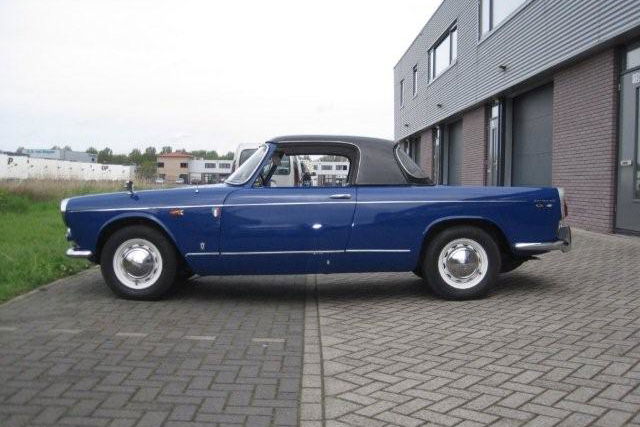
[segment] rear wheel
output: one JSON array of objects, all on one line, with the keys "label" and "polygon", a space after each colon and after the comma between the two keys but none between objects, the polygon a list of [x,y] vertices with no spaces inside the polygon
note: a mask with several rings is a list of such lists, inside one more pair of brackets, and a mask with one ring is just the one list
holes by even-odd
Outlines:
[{"label": "rear wheel", "polygon": [[455,226],[438,233],[428,245],[422,265],[424,277],[435,293],[442,297],[449,299],[465,299],[476,298],[486,295],[490,290],[500,270],[501,257],[498,246],[492,236],[482,229],[471,226]]},{"label": "rear wheel", "polygon": [[172,244],[163,234],[148,226],[135,225],[123,228],[115,232],[106,242],[101,253],[101,269],[104,280],[114,293],[123,298],[146,300],[160,298],[168,291],[176,280],[178,264],[175,250]]}]

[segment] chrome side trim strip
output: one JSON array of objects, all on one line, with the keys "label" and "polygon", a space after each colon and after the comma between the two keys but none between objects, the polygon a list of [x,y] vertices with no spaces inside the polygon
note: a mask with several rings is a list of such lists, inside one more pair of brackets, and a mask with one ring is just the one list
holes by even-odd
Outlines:
[{"label": "chrome side trim strip", "polygon": [[195,252],[197,253],[190,252],[192,253],[188,253],[184,256],[216,256],[220,255],[220,252]]},{"label": "chrome side trim strip", "polygon": [[234,207],[257,206],[277,206],[300,205],[307,205],[330,204],[356,204],[356,201],[318,201],[316,202],[277,202],[255,203],[250,203],[240,204],[242,203],[233,204],[215,205],[215,207]]},{"label": "chrome side trim strip", "polygon": [[276,255],[299,254],[316,254],[339,253],[343,253],[343,250],[309,250],[305,251],[265,251],[243,252],[222,252],[221,255],[227,255],[231,256],[238,255]]},{"label": "chrome side trim strip", "polygon": [[94,254],[90,251],[88,250],[77,250],[73,248],[69,248],[66,252],[66,256],[73,258],[88,258],[92,256]]},{"label": "chrome side trim strip", "polygon": [[346,200],[342,201],[324,201],[302,202],[280,202],[221,204],[196,205],[174,206],[135,207],[109,208],[92,209],[72,211],[68,212],[96,212],[119,211],[133,211],[148,210],[171,209],[206,208],[221,207],[238,207],[261,206],[279,206],[302,205],[339,204],[424,204],[447,203],[521,203],[524,201],[516,200],[418,200],[362,201],[355,201]]},{"label": "chrome side trim strip", "polygon": [[407,253],[412,251],[409,249],[348,249],[346,250],[317,250],[295,251],[258,251],[236,252],[191,252],[186,254],[185,256],[225,256],[248,255],[276,255],[299,254],[319,254],[342,253]]},{"label": "chrome side trim strip", "polygon": [[412,251],[409,249],[347,249],[346,252],[349,253],[408,253]]},{"label": "chrome side trim strip", "polygon": [[178,206],[162,206],[140,207],[132,207],[110,208],[105,208],[69,211],[70,212],[97,212],[120,211],[139,211],[148,210],[171,209],[175,209],[198,208],[209,208],[224,205],[212,205],[200,205]]}]

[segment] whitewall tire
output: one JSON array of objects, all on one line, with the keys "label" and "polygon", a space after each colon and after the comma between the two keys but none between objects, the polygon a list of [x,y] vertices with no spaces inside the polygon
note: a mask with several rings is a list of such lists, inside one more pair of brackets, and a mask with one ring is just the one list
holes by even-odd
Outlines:
[{"label": "whitewall tire", "polygon": [[176,280],[177,272],[177,255],[172,244],[162,233],[151,227],[140,225],[135,225],[122,228],[109,237],[102,250],[100,259],[103,278],[109,287],[119,296],[130,299],[157,299],[164,295],[171,287]]},{"label": "whitewall tire", "polygon": [[463,299],[476,298],[486,295],[490,290],[494,283],[500,268],[501,257],[497,243],[492,236],[481,228],[470,226],[454,226],[440,232],[429,242],[423,262],[423,275],[434,292],[445,298],[452,299]]}]

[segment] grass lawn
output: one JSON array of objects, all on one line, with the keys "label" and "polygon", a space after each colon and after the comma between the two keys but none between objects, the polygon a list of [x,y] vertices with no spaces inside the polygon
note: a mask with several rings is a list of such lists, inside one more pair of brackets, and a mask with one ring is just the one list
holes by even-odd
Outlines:
[{"label": "grass lawn", "polygon": [[0,303],[13,297],[59,278],[76,273],[91,266],[88,261],[68,258],[64,254],[69,245],[65,238],[65,228],[59,210],[59,200],[34,202],[23,196],[5,195],[4,200],[9,199],[10,209],[0,207]]},{"label": "grass lawn", "polygon": [[[70,246],[65,237],[66,228],[59,211],[59,204],[61,199],[75,195],[103,192],[121,191],[123,182],[48,181],[44,180],[27,180],[23,181],[0,181],[0,303],[42,285],[85,269],[92,265],[87,261],[65,257],[65,251]],[[151,184],[142,183],[142,188],[152,188]]]}]

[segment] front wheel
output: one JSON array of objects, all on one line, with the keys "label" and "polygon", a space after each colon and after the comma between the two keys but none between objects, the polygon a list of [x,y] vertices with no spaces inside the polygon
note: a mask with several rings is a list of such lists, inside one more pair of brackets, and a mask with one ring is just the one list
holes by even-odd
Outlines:
[{"label": "front wheel", "polygon": [[501,259],[498,246],[491,235],[478,227],[468,226],[455,226],[438,233],[428,245],[423,262],[423,272],[425,278],[435,293],[447,299],[468,299],[482,297],[489,292],[500,270]]},{"label": "front wheel", "polygon": [[177,256],[173,245],[163,234],[152,228],[147,226],[136,225],[123,228],[115,232],[106,242],[101,253],[101,269],[104,280],[114,293],[123,298],[146,300],[157,299],[163,296],[171,287],[176,279],[178,267]]}]

